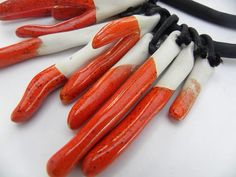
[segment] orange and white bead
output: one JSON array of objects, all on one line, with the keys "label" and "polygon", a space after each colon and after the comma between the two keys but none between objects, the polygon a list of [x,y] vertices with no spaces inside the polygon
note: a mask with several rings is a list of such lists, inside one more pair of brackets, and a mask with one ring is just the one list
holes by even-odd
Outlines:
[{"label": "orange and white bead", "polygon": [[[160,15],[150,16],[149,17],[141,15],[134,16],[128,17],[113,21],[101,29],[95,36],[92,41],[93,47],[98,49],[103,46],[129,36],[133,36],[134,39],[137,38],[139,39],[145,34],[152,31],[153,29],[159,21]],[[87,82],[88,78],[93,78],[92,80],[98,79],[103,74],[119,60],[114,59],[112,63],[106,62],[110,66],[107,70],[103,69],[103,73],[96,71],[103,66],[101,62],[94,69],[94,71],[91,71],[85,75],[83,74],[89,70],[83,66],[73,74],[70,79],[67,83],[63,88],[60,95],[61,99],[63,103],[68,103],[72,101],[82,93],[90,84],[95,83],[91,81]],[[128,47],[127,44],[123,44],[124,50],[132,47]],[[94,76],[93,73],[100,73],[100,75]],[[103,59],[103,61],[109,61],[109,59]],[[99,60],[98,59],[92,60],[94,61]],[[120,55],[119,59],[122,57]],[[122,46],[119,48],[123,48]],[[112,54],[109,55],[113,56]]]},{"label": "orange and white bead", "polygon": [[[28,86],[22,99],[12,114],[12,120],[16,122],[22,122],[27,120],[32,117],[33,114],[37,111],[44,100],[50,92],[51,92],[65,83],[67,79],[71,77],[74,73],[84,66],[89,64],[91,61],[96,60],[96,56],[97,57],[110,49],[114,45],[117,40],[121,40],[123,36],[121,36],[121,39],[114,39],[113,42],[96,49],[94,49],[92,45],[93,39],[84,47],[69,58],[63,61],[61,61],[47,69],[41,72],[34,77]],[[160,17],[159,15],[157,16],[148,18],[140,15],[141,16],[134,17],[136,21],[137,25],[137,30],[141,33],[137,33],[139,39],[143,33],[144,34],[152,30],[159,21]],[[60,82],[52,82],[52,80],[56,79],[60,76]],[[115,22],[119,22],[123,20],[127,20],[127,18],[123,18]],[[132,34],[136,34],[136,30],[132,33],[124,36],[125,37]],[[110,32],[114,33],[117,31],[112,31]],[[97,63],[97,67],[99,67],[99,63]],[[50,69],[50,72],[47,70]],[[89,74],[86,75],[89,77]]]},{"label": "orange and white bead", "polygon": [[166,104],[174,92],[191,71],[194,64],[194,60],[193,51],[194,45],[192,43],[181,51],[177,57],[155,86],[137,105],[121,122],[116,128],[115,128],[88,153],[83,160],[82,165],[82,169],[83,173],[87,176],[95,176],[102,172],[106,168],[128,147],[141,132],[145,127],[152,119]]},{"label": "orange and white bead", "polygon": [[169,116],[174,119],[177,120],[183,120],[191,109],[199,94],[202,88],[212,75],[214,72],[214,68],[210,66],[210,65],[207,59],[198,58],[193,69],[193,70],[187,79],[184,85],[179,94],[171,106],[169,112]]},{"label": "orange and white bead", "polygon": [[[48,26],[33,25],[29,25],[23,26],[17,29],[16,34],[21,37],[36,37],[44,35],[49,34],[67,31],[73,30],[81,28],[97,23],[104,21],[104,20],[119,14],[120,13],[126,10],[130,7],[134,7],[141,4],[145,2],[147,0],[118,0],[120,1],[114,0],[90,0],[88,4],[90,4],[88,8],[86,9],[84,13],[80,14],[77,16],[72,16],[66,21],[64,21],[55,25]],[[67,9],[62,7],[62,9],[60,9],[54,8],[54,15],[57,19],[58,14],[60,17],[61,10],[65,12],[67,11],[76,10],[76,7],[78,7],[78,11],[80,11],[80,4],[83,4],[83,2],[77,1],[72,1],[72,3],[70,3],[71,7]],[[56,11],[59,10],[59,13]],[[64,15],[63,18],[65,18]],[[75,9],[72,8],[74,7]]]},{"label": "orange and white bead", "polygon": [[130,76],[137,68],[139,66],[149,57],[148,47],[150,42],[152,38],[152,34],[148,33],[149,34],[144,35],[136,45],[116,64],[97,81],[87,92],[78,99],[72,108],[69,114],[68,119],[68,124],[71,129],[77,129],[84,123],[104,104],[117,90]]},{"label": "orange and white bead", "polygon": [[2,48],[0,48],[0,68],[9,66],[38,56],[46,55],[55,53],[66,50],[72,48],[86,45],[91,39],[101,28],[107,24],[108,23],[104,23],[100,24],[85,28],[67,32],[52,34],[30,39],[17,43],[13,45]]},{"label": "orange and white bead", "polygon": [[23,122],[31,118],[34,113],[38,110],[43,101],[48,95],[51,92],[65,83],[70,76],[75,71],[89,60],[93,59],[95,56],[100,54],[109,48],[112,44],[105,46],[98,49],[93,49],[90,42],[89,44],[76,53],[65,61],[62,61],[46,69],[38,74],[32,79],[25,92],[20,102],[15,109],[11,115],[12,121],[17,122]]},{"label": "orange and white bead", "polygon": [[[157,77],[156,65],[155,63],[157,58],[154,59],[150,58],[134,72],[108,100],[91,118],[79,131],[73,138],[51,157],[48,162],[47,166],[48,174],[51,176],[63,176],[67,175],[72,168],[86,155],[93,146],[97,143],[118,123],[122,120],[122,119],[135,104],[144,93],[148,90],[159,75]],[[160,65],[162,65],[158,67],[163,69],[177,56],[181,49],[176,42],[177,37],[180,32],[175,31],[169,35],[169,36],[155,53],[154,56],[159,56],[158,60]],[[161,60],[166,60],[169,62],[159,61]],[[165,52],[169,58],[165,57]],[[158,52],[160,49],[160,53]]]}]

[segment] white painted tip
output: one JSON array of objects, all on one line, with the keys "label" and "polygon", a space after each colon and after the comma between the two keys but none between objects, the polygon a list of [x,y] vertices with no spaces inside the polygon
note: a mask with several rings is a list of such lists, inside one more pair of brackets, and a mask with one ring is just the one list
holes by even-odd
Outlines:
[{"label": "white painted tip", "polygon": [[71,31],[58,33],[52,34],[47,35],[39,37],[42,41],[42,45],[41,46],[38,50],[39,55],[46,55],[59,52],[62,51],[75,47],[83,46],[87,44],[92,38],[101,28],[107,24],[109,23],[107,22],[105,23],[103,23],[95,25],[80,29]]},{"label": "white painted tip", "polygon": [[179,53],[181,50],[181,48],[176,42],[177,37],[181,34],[180,33],[179,31],[175,31],[171,33],[161,45],[157,51],[152,55],[152,57],[154,60],[156,65],[157,75],[158,76],[161,74],[172,61]]},{"label": "white painted tip", "polygon": [[138,15],[134,15],[134,18],[135,16],[138,22],[141,34],[141,36],[152,31],[158,23],[160,20],[160,15],[158,14],[151,16]]},{"label": "white painted tip", "polygon": [[[186,82],[187,83],[188,83],[187,81],[190,80],[195,80],[199,83],[201,87],[208,81],[213,74],[215,70],[214,67],[211,67],[207,59],[197,58],[197,59],[195,63],[194,67],[187,80]],[[186,86],[188,85],[184,86],[184,87],[188,87]]]},{"label": "white painted tip", "polygon": [[111,43],[102,47],[95,49],[92,46],[92,42],[90,41],[87,45],[74,54],[70,57],[63,61],[58,62],[55,66],[56,68],[68,78],[70,78],[71,75],[83,66],[87,64],[96,57],[104,52],[113,45],[115,44],[113,43]]},{"label": "white painted tip", "polygon": [[194,65],[194,57],[193,53],[194,49],[194,44],[193,42],[184,48],[182,50],[174,61],[170,66],[166,72],[161,78],[157,84],[158,87],[162,87],[167,88],[171,90],[176,90],[178,87],[189,74],[191,71]]},{"label": "white painted tip", "polygon": [[145,0],[94,0],[94,2],[96,9],[96,18],[98,22],[101,21],[102,21],[110,17],[117,15],[122,12],[126,11],[129,7],[134,7],[139,5],[147,1]]},{"label": "white painted tip", "polygon": [[131,64],[135,66],[138,66],[142,64],[149,56],[149,44],[153,37],[154,36],[150,33],[148,33],[142,37],[133,48],[129,50],[129,52],[113,67],[116,67],[122,65]]}]

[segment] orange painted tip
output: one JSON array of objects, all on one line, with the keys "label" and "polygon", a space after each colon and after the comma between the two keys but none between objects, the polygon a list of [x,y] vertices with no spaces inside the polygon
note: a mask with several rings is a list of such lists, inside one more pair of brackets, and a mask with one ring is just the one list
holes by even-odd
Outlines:
[{"label": "orange painted tip", "polygon": [[132,73],[134,67],[131,65],[122,65],[111,69],[100,79],[80,98],[78,100],[74,105],[71,110],[68,117],[68,126],[73,130],[77,129],[83,124],[107,101],[118,89],[127,79]]},{"label": "orange painted tip", "polygon": [[87,11],[92,9],[95,10],[95,5],[93,0],[80,1],[76,0],[59,0],[58,2],[57,0],[56,6],[53,7],[52,11],[52,15],[55,19],[60,20],[67,20],[74,17],[81,15]]},{"label": "orange painted tip", "polygon": [[37,38],[34,38],[6,47],[0,49],[0,68],[15,64],[23,61],[29,59],[38,55],[38,50],[40,47],[42,43],[41,39]]},{"label": "orange painted tip", "polygon": [[51,16],[51,7],[47,8],[43,8],[31,10],[23,12],[2,15],[0,15],[0,20],[6,21],[11,20],[21,19],[26,18],[33,18],[44,17]]},{"label": "orange painted tip", "polygon": [[54,90],[62,85],[66,82],[66,77],[58,71],[56,67],[55,66],[51,66],[38,74],[32,79],[27,88],[20,102],[13,112],[11,116],[12,121],[19,123],[24,122],[30,119],[33,115],[39,108],[45,99],[48,95],[50,93]]},{"label": "orange painted tip", "polygon": [[16,32],[17,36],[22,37],[36,37],[44,35],[62,32],[79,29],[93,24],[96,23],[96,14],[95,10],[91,10],[86,12],[81,15],[68,20],[57,24],[55,25],[48,26],[34,25],[29,25],[23,26],[17,29]]},{"label": "orange painted tip", "polygon": [[82,162],[82,172],[87,176],[96,176],[109,166],[112,162],[118,158],[121,154],[135,139],[152,119],[166,104],[174,92],[170,89],[158,87],[154,87],[138,104],[128,115],[128,116],[124,118],[116,128],[115,128],[104,138],[95,146],[93,148],[85,157]]},{"label": "orange painted tip", "polygon": [[125,37],[131,34],[136,33],[140,34],[140,30],[139,25],[137,19],[133,16],[129,16],[131,17],[127,17],[113,21],[108,24],[101,29],[95,36],[92,43],[93,48],[98,48],[117,40]]},{"label": "orange painted tip", "polygon": [[52,8],[54,4],[54,0],[36,0],[38,1],[32,0],[20,0],[22,1],[14,0],[9,0],[2,2],[0,5],[0,19],[3,20],[11,20],[23,18],[40,17],[49,16],[51,12],[51,8]]},{"label": "orange painted tip", "polygon": [[196,82],[194,82],[194,87],[190,87],[184,88],[182,89],[177,97],[171,106],[169,110],[169,116],[174,119],[178,121],[179,121],[183,120],[191,109],[193,105],[196,100],[198,93],[199,95],[200,89],[200,85]]},{"label": "orange painted tip", "polygon": [[95,7],[94,0],[57,0],[56,3],[56,5],[61,6],[67,6],[80,8],[89,9],[95,9]]},{"label": "orange painted tip", "polygon": [[65,87],[63,87],[60,93],[60,98],[62,102],[62,103],[66,105],[71,103],[73,99],[74,101],[75,98],[76,97],[78,96],[74,96],[70,94],[66,94],[67,90],[66,91]]},{"label": "orange painted tip", "polygon": [[67,20],[83,14],[86,10],[87,9],[79,7],[63,6],[54,6],[52,10],[52,11],[51,15],[57,20]]}]

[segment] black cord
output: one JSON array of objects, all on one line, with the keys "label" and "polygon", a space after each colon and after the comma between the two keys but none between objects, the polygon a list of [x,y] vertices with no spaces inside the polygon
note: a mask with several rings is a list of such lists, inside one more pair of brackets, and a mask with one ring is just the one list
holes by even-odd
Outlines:
[{"label": "black cord", "polygon": [[177,37],[176,42],[180,47],[182,44],[189,45],[191,43],[192,39],[189,32],[188,26],[185,24],[183,24],[179,27],[181,27],[181,34]]},{"label": "black cord", "polygon": [[214,44],[212,38],[208,35],[204,34],[200,36],[203,41],[202,43],[204,44],[204,42],[207,47],[207,58],[209,62],[209,63],[212,67],[216,67],[217,66],[223,62],[220,56],[215,50]]},{"label": "black cord", "polygon": [[[202,19],[216,24],[222,26],[231,28],[236,29],[236,15],[233,15],[221,12],[193,1],[191,0],[159,0],[164,3],[165,3],[185,12]],[[214,41],[213,42],[215,49],[220,56],[228,58],[236,58],[236,44],[232,44],[224,42]]]},{"label": "black cord", "polygon": [[166,19],[161,25],[157,31],[153,31],[153,37],[150,43],[149,44],[149,53],[152,55],[158,48],[157,44],[161,38],[162,36],[166,34],[167,29],[169,29],[172,25],[177,23],[179,19],[176,15],[172,15]]},{"label": "black cord", "polygon": [[[128,16],[136,14],[144,14],[148,16],[153,15],[159,13],[161,17],[160,21],[154,29],[153,32],[157,37],[151,43],[149,47],[150,53],[152,54],[157,48],[157,39],[160,39],[160,34],[164,33],[163,32],[159,33],[158,31],[165,22],[170,16],[170,14],[168,10],[156,5],[157,0],[150,0],[147,2],[143,3],[143,4],[136,7],[132,7],[128,8],[125,12],[122,13],[118,16],[123,17]],[[188,13],[193,14],[191,13],[196,13],[200,16],[204,16],[205,20],[220,21],[219,19],[216,20],[215,18],[211,17],[212,16],[207,13],[215,12],[213,14],[222,15],[221,12],[215,11],[215,10],[190,0],[161,0],[161,1],[173,6],[177,8],[183,8],[184,10],[187,9],[186,12],[191,11]],[[212,41],[212,43],[214,47],[217,52],[217,56],[219,56],[229,58],[236,58],[236,44],[224,43],[225,42]],[[198,42],[196,43],[200,46],[198,46],[198,51],[194,51],[196,55],[205,56],[206,54],[206,50],[204,46]],[[162,27],[167,30],[166,34],[169,34],[171,31],[176,30],[182,30],[183,26],[179,26],[177,23],[173,25],[169,29],[166,27]],[[232,15],[228,14],[227,15],[223,16],[223,20],[224,18],[229,18],[226,21],[227,24],[230,20],[231,24],[233,18],[234,24],[236,27],[235,19],[235,15],[232,19]],[[189,28],[192,30],[188,31],[193,35],[194,31],[195,30],[195,39],[191,38],[196,42],[196,38],[200,37],[194,28]],[[182,42],[187,43],[188,43],[188,39],[182,39]],[[188,35],[181,33],[182,37],[188,37]],[[177,39],[177,43],[181,44],[181,40]],[[220,23],[224,23],[226,22],[218,22]]]},{"label": "black cord", "polygon": [[236,29],[236,15],[229,14],[222,12],[216,10],[191,0],[160,0],[160,1],[173,7],[183,11],[189,14],[207,21],[218,25],[230,28]]},{"label": "black cord", "polygon": [[206,46],[203,45],[202,40],[200,36],[196,30],[197,29],[195,29],[191,27],[189,27],[189,32],[192,39],[192,40],[197,47],[195,48],[194,53],[195,58],[197,58],[199,56],[202,58],[206,58],[207,56],[207,50]]},{"label": "black cord", "polygon": [[220,55],[223,57],[235,59],[236,57],[236,45],[234,44],[225,43],[223,42],[213,41],[215,48],[215,49],[218,53]]}]

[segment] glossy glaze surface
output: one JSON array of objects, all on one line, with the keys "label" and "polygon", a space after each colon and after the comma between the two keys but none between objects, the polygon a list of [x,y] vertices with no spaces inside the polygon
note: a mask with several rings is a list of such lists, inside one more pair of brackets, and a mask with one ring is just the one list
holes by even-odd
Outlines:
[{"label": "glossy glaze surface", "polygon": [[16,32],[17,36],[22,37],[36,37],[44,35],[49,34],[67,31],[79,29],[93,24],[96,23],[96,14],[95,10],[89,10],[81,15],[62,22],[55,25],[42,26],[40,25],[29,25],[23,26],[17,29]]},{"label": "glossy glaze surface", "polygon": [[164,88],[158,88],[154,87],[138,104],[130,114],[114,129],[101,141],[86,155],[82,162],[82,171],[86,177],[91,177],[95,176],[110,165],[113,161],[117,159],[119,155],[121,155],[123,151],[127,149],[130,144],[134,141],[144,128],[151,120],[165,105],[171,96],[174,91]]},{"label": "glossy glaze surface", "polygon": [[78,16],[84,13],[88,10],[95,9],[95,6],[93,0],[84,0],[80,1],[76,0],[57,0],[57,3],[52,10],[52,15],[55,19],[60,20],[67,20],[74,17]]},{"label": "glossy glaze surface", "polygon": [[102,28],[95,36],[92,44],[93,48],[98,48],[114,41],[122,38],[131,34],[135,33],[140,34],[140,32],[139,25],[137,19],[133,16],[129,16],[131,17],[126,17],[121,19],[115,20],[110,23]]},{"label": "glossy glaze surface", "polygon": [[95,58],[89,63],[80,69],[75,73],[71,76],[69,80],[63,88],[60,95],[62,102],[66,104],[71,102],[72,101],[77,97],[89,86],[94,83],[98,79],[118,61],[129,51],[129,49],[133,47],[139,39],[139,35],[138,34],[134,34],[122,40],[110,49],[109,49],[105,52],[99,56]]},{"label": "glossy glaze surface", "polygon": [[69,141],[66,145],[50,158],[47,165],[48,174],[52,177],[59,177],[66,176],[70,171],[88,151],[116,125],[141,96],[152,84],[156,78],[156,70],[154,62],[152,59],[150,59],[142,65],[118,90],[98,111],[88,122],[85,126],[80,129],[80,130],[74,138]]},{"label": "glossy glaze surface", "polygon": [[86,10],[87,9],[78,7],[64,6],[60,6],[58,5],[53,7],[51,15],[55,18],[53,19],[60,20],[67,20],[74,17],[78,16],[84,13]]},{"label": "glossy glaze surface", "polygon": [[192,83],[189,83],[189,87],[182,89],[177,97],[171,106],[169,110],[169,116],[174,119],[177,120],[183,120],[191,109],[197,97],[200,92],[201,88],[200,84],[195,80],[194,79],[190,79],[192,80],[188,81]]},{"label": "glossy glaze surface", "polygon": [[39,108],[45,99],[52,91],[56,89],[62,85],[66,82],[66,80],[65,76],[60,73],[55,67],[56,66],[52,66],[36,75],[31,81],[28,86],[20,102],[17,106],[13,112],[11,117],[13,122],[22,122],[26,121],[32,117],[33,115]]},{"label": "glossy glaze surface", "polygon": [[0,68],[3,67],[4,67],[20,62],[36,56],[38,55],[38,49],[41,45],[42,43],[41,39],[38,38],[34,38],[6,47],[0,49]]},{"label": "glossy glaze surface", "polygon": [[36,17],[41,17],[48,16],[51,14],[51,10],[54,5],[54,0],[36,0],[38,1],[32,0],[9,0],[2,2],[0,5],[0,20],[11,20],[23,18]]},{"label": "glossy glaze surface", "polygon": [[131,65],[122,65],[111,69],[100,79],[80,98],[77,101],[72,108],[69,114],[68,119],[68,126],[72,129],[77,129],[83,124],[107,101],[117,90],[127,79],[132,73],[134,67]]}]

